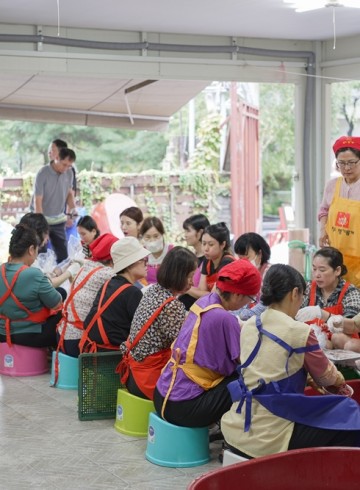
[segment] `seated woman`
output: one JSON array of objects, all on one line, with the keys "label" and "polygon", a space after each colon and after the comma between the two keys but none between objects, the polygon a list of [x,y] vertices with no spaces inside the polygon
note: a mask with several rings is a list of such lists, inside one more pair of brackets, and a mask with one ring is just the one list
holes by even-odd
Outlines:
[{"label": "seated woman", "polygon": [[342,375],[320,349],[311,327],[294,319],[302,301],[306,282],[297,270],[288,265],[276,264],[271,267],[266,275],[262,289],[261,301],[268,307],[261,316],[251,318],[242,326],[240,340],[240,357],[241,367],[239,379],[227,385],[234,403],[231,408],[221,419],[221,428],[227,445],[233,452],[249,458],[258,457],[293,449],[323,446],[356,446],[360,441],[360,408],[357,402],[346,396],[333,395],[327,396],[305,396],[304,390],[308,373],[319,387],[328,387],[329,391],[349,394]]},{"label": "seated woman", "polygon": [[[259,271],[263,281],[266,273],[271,265],[269,261],[271,254],[270,246],[268,244],[262,236],[254,232],[250,232],[241,235],[235,242],[234,249],[239,258],[247,258]],[[261,314],[266,308],[260,302],[260,292],[256,297],[256,304],[255,302],[234,313],[243,321],[246,320],[252,316]]]},{"label": "seated woman", "polygon": [[240,353],[239,346],[240,326],[237,320],[228,310],[236,309],[249,302],[249,295],[256,295],[259,291],[261,280],[259,272],[246,260],[236,260],[221,269],[216,284],[216,291],[201,298],[193,305],[172,347],[172,356],[162,373],[157,383],[154,395],[154,403],[158,414],[171,423],[182,426],[195,427],[205,427],[219,421],[221,417],[232,406],[231,398],[227,388],[228,383],[237,378],[236,369],[238,365]]},{"label": "seated woman", "polygon": [[127,208],[120,213],[120,226],[123,233],[125,237],[129,236],[139,238],[141,225],[143,221],[143,214],[140,208],[132,206],[132,207]]},{"label": "seated woman", "polygon": [[159,218],[155,217],[148,217],[143,222],[140,229],[140,234],[143,246],[151,253],[148,257],[146,281],[148,285],[157,283],[157,274],[161,264],[167,254],[174,246],[165,242],[165,230],[163,224]]},{"label": "seated woman", "polygon": [[177,245],[166,255],[158,271],[158,283],[150,287],[145,293],[135,313],[131,326],[129,338],[119,347],[124,356],[119,366],[122,383],[126,385],[129,392],[142,398],[153,399],[153,393],[162,369],[170,357],[170,346],[177,336],[186,315],[185,307],[176,297],[187,291],[191,286],[197,263],[195,255],[190,251]]},{"label": "seated woman", "polygon": [[235,260],[231,252],[230,235],[229,230],[224,222],[221,222],[216,224],[207,226],[204,231],[202,238],[202,247],[205,258],[202,263],[201,274],[198,287],[192,287],[187,293],[196,299],[197,299],[211,292],[216,282],[219,271],[226,265]]},{"label": "seated woman", "polygon": [[84,322],[84,331],[79,346],[81,352],[91,352],[113,350],[118,350],[121,343],[127,340],[130,330],[130,326],[137,308],[142,298],[142,292],[133,284],[146,276],[146,259],[149,253],[139,242],[136,238],[129,236],[115,242],[112,246],[110,252],[112,259],[114,276],[104,284],[97,294],[93,305]]},{"label": "seated woman", "polygon": [[34,229],[29,228],[19,223],[13,230],[9,246],[9,259],[7,263],[1,265],[0,290],[0,342],[7,342],[9,346],[13,343],[20,345],[35,347],[56,347],[56,326],[61,316],[61,312],[54,313],[62,307],[62,296],[51,284],[48,279],[38,268],[30,267],[37,257],[40,241]]},{"label": "seated woman", "polygon": [[[326,324],[332,315],[341,315],[347,318],[351,318],[360,312],[360,290],[342,278],[347,272],[345,264],[344,266],[342,253],[338,250],[332,247],[323,247],[314,254],[312,267],[313,271],[313,281],[307,287],[301,307],[297,315],[297,320],[306,322],[310,322],[319,326]],[[331,341],[326,344],[327,349],[332,347],[339,348],[334,337],[334,344],[330,333]]]},{"label": "seated woman", "polygon": [[84,325],[83,323],[91,308],[98,292],[105,282],[113,276],[112,261],[110,250],[113,244],[119,240],[113,234],[106,233],[99,236],[95,241],[90,244],[91,255],[91,259],[86,259],[84,263],[72,284],[69,294],[63,307],[61,320],[58,326],[58,349],[70,356],[74,357],[78,357],[79,353],[79,344],[83,331]]},{"label": "seated woman", "polygon": [[[45,216],[41,213],[28,212],[22,217],[19,223],[24,225],[34,230],[38,237],[40,244],[40,248],[44,246],[48,242],[49,236],[49,226]],[[50,273],[46,275],[54,287],[57,288],[67,280],[72,280],[80,269],[80,265],[75,262],[67,266],[63,271],[58,266]],[[32,265],[32,266],[40,268],[36,259]],[[66,292],[63,290],[60,291],[64,299],[66,296]]]},{"label": "seated woman", "polygon": [[91,257],[90,244],[100,236],[100,231],[96,222],[91,216],[85,215],[79,219],[76,225],[78,234],[80,237],[83,248],[83,251],[85,258]]},{"label": "seated woman", "polygon": [[[208,218],[202,214],[197,214],[189,217],[183,222],[184,236],[188,246],[195,248],[195,253],[198,260],[198,267],[194,275],[193,282],[194,288],[198,287],[201,275],[202,264],[205,258],[202,247],[202,236],[206,227],[210,225]],[[196,300],[196,298],[187,293],[178,298],[184,303],[187,310],[189,310],[192,305]]]}]

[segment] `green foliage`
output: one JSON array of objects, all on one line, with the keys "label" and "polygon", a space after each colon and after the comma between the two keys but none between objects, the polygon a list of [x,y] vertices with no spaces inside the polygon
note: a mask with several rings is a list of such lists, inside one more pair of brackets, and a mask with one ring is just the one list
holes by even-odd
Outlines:
[{"label": "green foliage", "polygon": [[219,159],[221,138],[219,126],[220,126],[220,115],[216,114],[213,114],[206,117],[201,123],[198,132],[198,138],[199,140],[193,155],[189,162],[192,168],[206,168],[216,170],[219,168]]},{"label": "green foliage", "polygon": [[278,208],[283,202],[276,193],[276,191],[290,191],[292,186],[292,176],[294,168],[294,148],[295,129],[294,108],[295,104],[294,97],[294,86],[289,84],[260,84],[260,151],[262,168],[263,186],[263,198],[264,214],[278,214]]},{"label": "green foliage", "polygon": [[351,135],[358,134],[360,130],[359,126],[360,116],[359,105],[360,99],[360,81],[351,81],[347,82],[333,83],[331,86],[331,100],[332,122],[332,138],[335,139],[341,135]]},{"label": "green foliage", "polygon": [[124,172],[135,171],[140,171],[151,168],[161,168],[161,163],[165,155],[167,144],[166,134],[162,133],[143,131],[133,131],[104,128],[99,128],[36,123],[17,121],[0,121],[0,149],[1,167],[7,165],[14,171],[35,171],[48,160],[47,153],[49,144],[53,139],[58,138],[67,141],[69,147],[73,148],[77,154],[76,166],[79,171],[84,169],[108,172],[115,172],[120,170]]}]

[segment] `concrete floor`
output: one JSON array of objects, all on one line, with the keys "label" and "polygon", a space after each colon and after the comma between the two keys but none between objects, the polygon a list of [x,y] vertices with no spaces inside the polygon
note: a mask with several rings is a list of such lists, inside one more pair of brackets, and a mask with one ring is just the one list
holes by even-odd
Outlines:
[{"label": "concrete floor", "polygon": [[50,374],[33,377],[16,377],[0,376],[0,489],[17,490],[37,488],[46,489],[107,489],[118,489],[157,490],[161,489],[184,490],[195,477],[221,466],[217,459],[221,449],[221,442],[211,443],[211,460],[208,464],[193,468],[167,468],[154,465],[145,459],[146,439],[134,438],[119,434],[114,428],[114,420],[79,421],[77,413],[77,391],[68,391],[49,387]]}]

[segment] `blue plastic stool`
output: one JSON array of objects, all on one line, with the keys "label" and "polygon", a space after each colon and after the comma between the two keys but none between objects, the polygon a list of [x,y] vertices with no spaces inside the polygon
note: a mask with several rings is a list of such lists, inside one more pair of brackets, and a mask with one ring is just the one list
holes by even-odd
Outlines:
[{"label": "blue plastic stool", "polygon": [[61,352],[58,353],[59,369],[58,380],[55,386],[55,360],[56,352],[54,351],[52,355],[52,365],[50,382],[50,386],[54,386],[61,389],[78,389],[79,365],[78,359],[67,355]]},{"label": "blue plastic stool", "polygon": [[148,436],[146,454],[146,459],[151,462],[158,465],[168,467],[192,467],[202,465],[208,463],[210,459],[209,444],[209,437],[208,428],[194,428],[182,427],[171,424],[163,420],[155,413],[151,413],[149,419]]},{"label": "blue plastic stool", "polygon": [[134,396],[125,389],[118,389],[115,429],[119,432],[134,437],[146,437],[148,432],[149,414],[155,411],[153,401]]}]

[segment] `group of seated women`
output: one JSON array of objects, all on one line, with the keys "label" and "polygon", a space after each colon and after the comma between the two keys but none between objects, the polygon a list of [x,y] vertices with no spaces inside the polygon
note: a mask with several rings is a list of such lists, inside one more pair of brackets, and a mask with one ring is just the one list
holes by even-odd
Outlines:
[{"label": "group of seated women", "polygon": [[[196,251],[166,243],[163,224],[155,217],[144,218],[137,208],[128,208],[120,216],[124,238],[119,239],[109,233],[99,234],[89,218],[78,223],[86,259],[68,274],[72,281],[67,297],[56,281],[65,271],[60,271],[49,279],[38,269],[31,266],[36,259],[39,247],[46,239],[46,231],[41,235],[34,225],[21,223],[15,227],[9,248],[9,261],[1,266],[0,291],[0,342],[37,346],[50,346],[76,357],[82,352],[120,350],[122,358],[118,367],[119,375],[131,394],[153,400],[158,414],[173,424],[191,427],[207,427],[220,422],[226,445],[234,452],[251,457],[302,447],[325,446],[357,446],[360,441],[360,416],[358,404],[349,397],[343,376],[325,355],[312,327],[327,324],[327,341],[337,348],[357,342],[357,316],[360,312],[360,291],[342,278],[346,271],[340,251],[328,246],[319,250],[313,258],[313,282],[307,285],[299,272],[287,265],[269,265],[270,250],[264,239],[255,233],[244,234],[234,242],[236,257],[231,248],[229,230],[224,223],[210,224],[204,215],[194,215],[184,222],[185,240]],[[336,395],[321,397],[308,397],[303,394],[308,374],[315,385],[326,388]],[[345,410],[348,415],[345,420],[340,414]],[[246,313],[248,321],[240,320]]]}]

